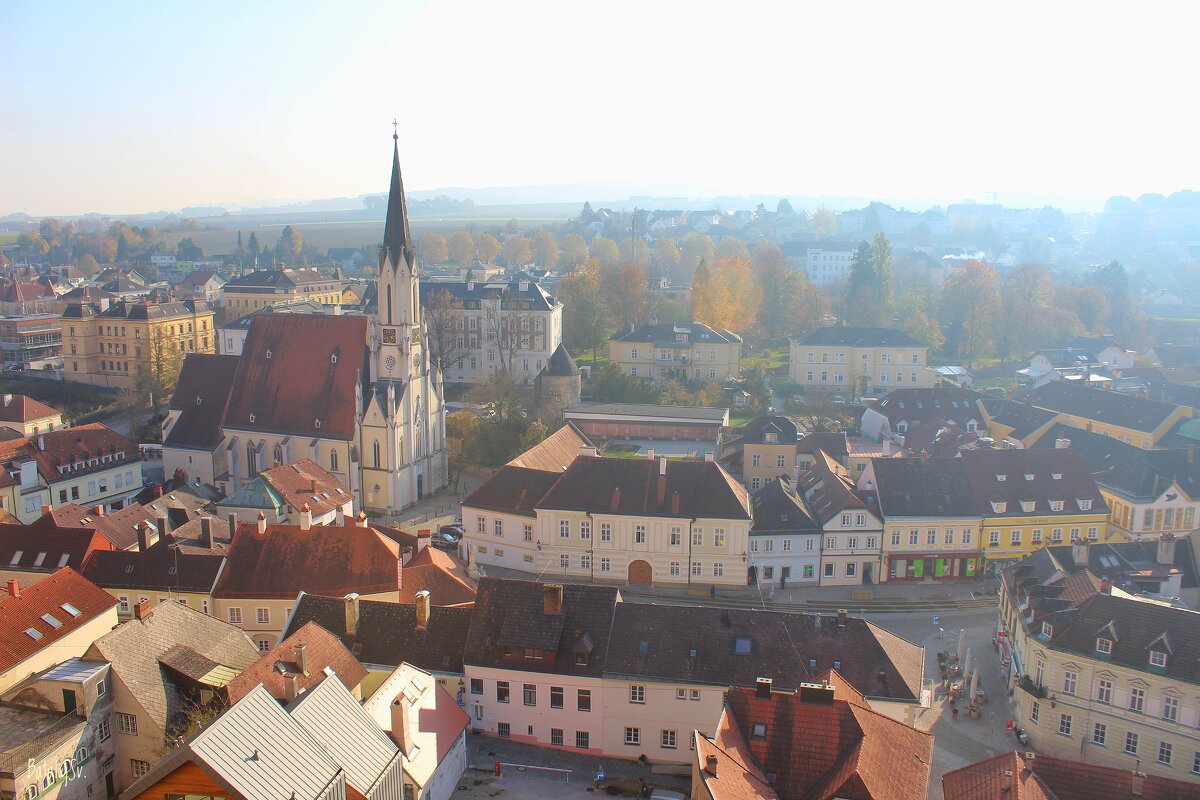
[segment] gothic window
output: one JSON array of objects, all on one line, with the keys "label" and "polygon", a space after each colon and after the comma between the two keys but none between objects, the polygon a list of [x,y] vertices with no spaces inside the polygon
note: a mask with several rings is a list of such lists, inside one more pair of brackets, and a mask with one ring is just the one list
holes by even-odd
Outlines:
[{"label": "gothic window", "polygon": [[248,442],[246,447],[247,449],[247,474],[249,478],[254,478],[257,474],[257,469],[255,447],[253,442]]},{"label": "gothic window", "polygon": [[380,463],[380,446],[378,440],[373,443],[373,449],[374,467],[379,469]]},{"label": "gothic window", "polygon": [[273,460],[275,465],[283,464],[283,450],[280,444],[276,443],[273,448]]},{"label": "gothic window", "polygon": [[338,471],[338,464],[337,451],[334,449],[330,449],[330,467],[331,471]]}]

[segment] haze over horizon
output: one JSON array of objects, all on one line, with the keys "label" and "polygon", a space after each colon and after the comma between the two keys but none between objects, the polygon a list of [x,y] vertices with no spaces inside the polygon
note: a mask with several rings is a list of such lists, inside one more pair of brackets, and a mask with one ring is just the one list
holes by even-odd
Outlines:
[{"label": "haze over horizon", "polygon": [[1153,2],[1131,17],[1126,7],[1018,2],[998,8],[927,2],[918,10],[893,4],[754,4],[735,16],[724,5],[613,2],[600,8],[551,2],[488,3],[477,0],[390,3],[379,1],[344,7],[307,3],[173,5],[8,3],[0,7],[0,26],[17,34],[0,57],[0,214],[132,214],[207,205],[261,205],[280,197],[302,201],[384,191],[395,116],[407,190],[614,184],[652,195],[773,195],[981,201],[1098,210],[1108,197],[1200,188],[1200,161],[1188,158],[1196,117],[1169,77],[1190,74],[1194,8]]}]

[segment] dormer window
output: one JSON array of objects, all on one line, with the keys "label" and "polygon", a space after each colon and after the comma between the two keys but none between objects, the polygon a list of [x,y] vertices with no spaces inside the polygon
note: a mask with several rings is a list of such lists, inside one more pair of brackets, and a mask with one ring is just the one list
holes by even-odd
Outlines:
[{"label": "dormer window", "polygon": [[586,666],[588,663],[588,655],[585,653],[577,653],[575,656],[575,665]]},{"label": "dormer window", "polygon": [[996,477],[997,482],[1002,482],[1006,481],[1007,476],[1005,475],[1007,474],[998,474],[994,477]]},{"label": "dormer window", "polygon": [[767,725],[764,723],[753,723],[751,740],[765,740],[767,735]]},{"label": "dormer window", "polygon": [[1025,473],[1024,477],[1026,481],[1033,481],[1035,477],[1035,475],[1030,473]]},{"label": "dormer window", "polygon": [[1156,667],[1165,668],[1167,661],[1167,654],[1164,652],[1156,650],[1152,650],[1150,653],[1149,660],[1150,665]]},{"label": "dormer window", "polygon": [[1006,513],[1007,502],[999,502],[993,501],[991,505],[993,509],[994,513]]},{"label": "dormer window", "polygon": [[1079,509],[1084,511],[1091,510],[1093,502],[1091,499],[1079,499],[1078,502]]},{"label": "dormer window", "polygon": [[1021,501],[1022,510],[1027,513],[1034,511],[1035,505],[1035,501]]},{"label": "dormer window", "polygon": [[1057,481],[1062,479],[1062,473],[1052,473],[1052,479]]},{"label": "dormer window", "polygon": [[770,432],[765,435],[765,441],[772,443],[778,442],[778,434],[774,432]]},{"label": "dormer window", "polygon": [[1041,635],[1048,638],[1052,636],[1053,626],[1048,622],[1043,622],[1041,628]]},{"label": "dormer window", "polygon": [[1111,656],[1113,643],[1111,639],[1101,637],[1096,639],[1096,646],[1095,648],[1097,653]]},{"label": "dormer window", "polygon": [[1064,511],[1064,501],[1060,500],[1050,500],[1050,507],[1052,511]]}]

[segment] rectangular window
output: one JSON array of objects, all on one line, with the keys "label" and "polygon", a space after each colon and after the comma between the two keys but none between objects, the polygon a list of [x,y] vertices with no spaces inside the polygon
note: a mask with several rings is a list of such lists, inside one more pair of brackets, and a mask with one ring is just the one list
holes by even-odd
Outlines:
[{"label": "rectangular window", "polygon": [[119,603],[119,613],[124,614],[128,614],[130,611],[130,602],[128,596],[122,595],[118,597]]},{"label": "rectangular window", "polygon": [[585,731],[576,731],[575,738],[575,745],[577,749],[589,749],[589,733]]},{"label": "rectangular window", "polygon": [[564,707],[564,687],[550,687],[550,707],[560,709]]},{"label": "rectangular window", "polygon": [[601,557],[600,562],[600,571],[603,573],[607,573],[611,571],[611,559],[608,557]]},{"label": "rectangular window", "polygon": [[724,568],[723,563],[719,562],[714,562],[713,567],[713,577],[723,577],[724,572]]},{"label": "rectangular window", "polygon": [[1164,697],[1163,702],[1163,711],[1162,713],[1163,719],[1170,721],[1177,721],[1178,717],[1179,704],[1177,698],[1168,697]]},{"label": "rectangular window", "polygon": [[1040,703],[1035,701],[1031,704],[1029,717],[1031,722],[1035,724],[1039,723],[1040,713]]},{"label": "rectangular window", "polygon": [[1150,665],[1157,667],[1165,667],[1166,663],[1166,653],[1161,651],[1151,651],[1149,661]]},{"label": "rectangular window", "polygon": [[269,608],[256,608],[256,623],[262,625],[270,624],[270,612]]},{"label": "rectangular window", "polygon": [[823,571],[824,577],[832,578],[835,574],[835,564],[831,562],[824,563]]},{"label": "rectangular window", "polygon": [[1070,671],[1064,671],[1063,678],[1063,692],[1067,694],[1073,695],[1076,693],[1077,681],[1077,673]]},{"label": "rectangular window", "polygon": [[999,543],[999,531],[994,530],[989,532],[989,545],[993,546],[997,546]]},{"label": "rectangular window", "polygon": [[691,576],[698,577],[702,575],[702,563],[694,560],[691,564]]},{"label": "rectangular window", "polygon": [[503,537],[503,520],[499,518],[495,518],[493,522],[493,535],[497,537]]},{"label": "rectangular window", "polygon": [[591,520],[580,520],[580,538],[584,540],[591,540]]},{"label": "rectangular window", "polygon": [[561,729],[551,728],[550,733],[550,744],[553,746],[562,746],[564,743],[564,731]]},{"label": "rectangular window", "polygon": [[240,625],[242,621],[241,609],[236,607],[232,607],[228,609],[228,618],[230,623],[236,625]]},{"label": "rectangular window", "polygon": [[665,749],[677,749],[677,732],[674,730],[661,730],[661,746]]},{"label": "rectangular window", "polygon": [[1111,703],[1112,699],[1113,685],[1112,681],[1101,679],[1099,682],[1097,694],[1097,701],[1105,703]]},{"label": "rectangular window", "polygon": [[1098,746],[1104,746],[1106,742],[1107,726],[1103,723],[1095,723],[1093,732],[1092,743]]},{"label": "rectangular window", "polygon": [[630,685],[629,690],[629,701],[632,703],[645,704],[645,685]]},{"label": "rectangular window", "polygon": [[470,681],[470,690],[472,695],[482,695],[484,691],[482,679],[472,678]]},{"label": "rectangular window", "polygon": [[125,713],[117,712],[115,716],[118,724],[118,732],[125,735],[136,736],[138,733],[137,720],[135,715]]},{"label": "rectangular window", "polygon": [[580,568],[583,570],[591,570],[591,555],[586,553],[580,555]]},{"label": "rectangular window", "polygon": [[677,527],[672,527],[670,533],[670,545],[673,547],[681,546],[681,528]]},{"label": "rectangular window", "polygon": [[560,538],[570,538],[570,520],[560,520]]},{"label": "rectangular window", "polygon": [[972,540],[972,533],[970,529],[964,529],[962,533],[962,543],[965,545],[970,545]]},{"label": "rectangular window", "polygon": [[496,699],[498,703],[509,703],[510,689],[509,681],[498,681],[496,689]]},{"label": "rectangular window", "polygon": [[725,530],[721,528],[716,528],[714,531],[714,547],[719,548],[724,548],[726,541]]},{"label": "rectangular window", "polygon": [[604,542],[609,542],[612,538],[612,529],[610,523],[601,523],[600,528],[600,539]]},{"label": "rectangular window", "polygon": [[510,723],[504,722],[497,722],[497,735],[502,738],[508,738],[511,734],[511,727]]},{"label": "rectangular window", "polygon": [[591,690],[578,689],[577,692],[577,710],[583,712],[591,712]]},{"label": "rectangular window", "polygon": [[99,741],[102,742],[107,741],[111,735],[111,731],[108,719],[102,719],[97,728],[97,732],[99,737]]},{"label": "rectangular window", "polygon": [[1173,750],[1173,746],[1170,742],[1160,741],[1158,751],[1157,761],[1165,765],[1170,765],[1172,761]]},{"label": "rectangular window", "polygon": [[1010,533],[1010,544],[1013,546],[1019,546],[1021,543],[1021,534],[1020,530],[1012,530]]},{"label": "rectangular window", "polygon": [[635,746],[640,744],[640,729],[635,727],[624,727],[624,744],[628,746]]},{"label": "rectangular window", "polygon": [[1144,711],[1145,695],[1145,690],[1135,687],[1130,689],[1130,701],[1129,706],[1130,710],[1138,712]]},{"label": "rectangular window", "polygon": [[646,526],[642,525],[635,525],[635,531],[634,544],[646,544]]},{"label": "rectangular window", "polygon": [[891,533],[891,546],[899,546],[901,542],[901,533],[897,530],[893,530]]},{"label": "rectangular window", "polygon": [[569,569],[570,565],[570,558],[569,554],[560,554],[560,567],[563,569]]},{"label": "rectangular window", "polygon": [[937,533],[936,529],[931,529],[927,531],[927,545],[936,545],[937,537]]},{"label": "rectangular window", "polygon": [[536,706],[537,702],[536,697],[536,685],[532,684],[523,684],[523,704],[526,706]]},{"label": "rectangular window", "polygon": [[1059,723],[1058,732],[1060,735],[1069,736],[1071,735],[1072,721],[1071,715],[1067,714],[1061,714]]},{"label": "rectangular window", "polygon": [[1139,738],[1137,733],[1127,731],[1124,746],[1124,752],[1129,754],[1136,755],[1138,750],[1138,742]]},{"label": "rectangular window", "polygon": [[692,532],[692,547],[699,547],[703,546],[703,530],[699,528],[695,528]]},{"label": "rectangular window", "polygon": [[944,537],[944,544],[949,545],[954,545],[954,529],[946,529]]},{"label": "rectangular window", "polygon": [[136,759],[131,759],[131,773],[134,780],[137,780],[150,771],[150,764],[148,761]]},{"label": "rectangular window", "polygon": [[911,546],[915,546],[919,544],[919,531],[915,529],[909,531],[909,543]]},{"label": "rectangular window", "polygon": [[681,573],[681,562],[677,561],[673,561],[669,563],[669,576],[679,576]]}]

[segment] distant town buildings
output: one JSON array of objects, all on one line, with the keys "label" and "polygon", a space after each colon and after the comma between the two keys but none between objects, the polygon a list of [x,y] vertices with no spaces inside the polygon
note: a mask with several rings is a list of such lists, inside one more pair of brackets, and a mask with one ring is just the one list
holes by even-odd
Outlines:
[{"label": "distant town buildings", "polygon": [[690,323],[659,323],[653,318],[648,324],[613,334],[608,343],[609,362],[616,365],[626,374],[662,382],[670,378],[681,381],[722,381],[739,378],[742,338],[734,332],[714,329],[698,321]]},{"label": "distant town buildings", "polygon": [[863,395],[884,393],[895,387],[933,387],[935,380],[934,373],[927,369],[928,347],[900,331],[886,328],[823,327],[806,335],[791,340],[789,374],[791,381],[805,389],[825,389]]}]

